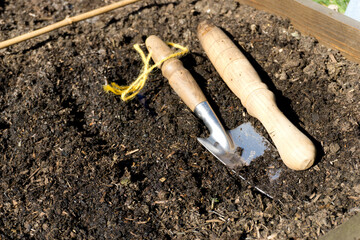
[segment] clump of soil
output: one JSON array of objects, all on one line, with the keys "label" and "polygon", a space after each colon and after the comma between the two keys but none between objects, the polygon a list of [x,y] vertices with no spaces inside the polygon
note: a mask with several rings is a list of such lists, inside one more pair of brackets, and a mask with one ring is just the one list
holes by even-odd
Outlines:
[{"label": "clump of soil", "polygon": [[[232,1],[200,1],[148,0],[73,25],[0,51],[0,111],[0,178],[0,239],[62,239],[66,238],[87,239],[115,238],[122,239],[264,239],[316,238],[340,224],[359,211],[359,119],[359,66],[347,60],[337,51],[324,47],[313,38],[302,35],[286,20]],[[207,18],[226,31],[247,54],[264,81],[275,94],[281,110],[317,144],[319,158],[315,166],[305,171],[295,172],[285,167],[274,152],[264,156],[255,163],[263,174],[276,175],[276,169],[283,169],[276,181],[279,187],[276,200],[270,199],[244,182],[219,162],[197,142],[196,137],[208,135],[207,130],[175,94],[159,71],[155,71],[138,97],[129,102],[122,102],[119,97],[104,92],[101,87],[107,80],[126,85],[135,79],[141,68],[141,60],[131,46],[136,43],[143,43],[147,36],[155,34],[165,40],[187,45],[192,52],[181,60],[192,73],[227,128],[233,128],[244,122],[251,122],[263,136],[269,137],[261,124],[250,116],[220,78],[201,48],[196,36],[197,24]],[[53,1],[37,0],[29,4],[24,1],[3,2],[0,6],[1,24],[0,39],[6,39],[103,5],[104,1]]]}]

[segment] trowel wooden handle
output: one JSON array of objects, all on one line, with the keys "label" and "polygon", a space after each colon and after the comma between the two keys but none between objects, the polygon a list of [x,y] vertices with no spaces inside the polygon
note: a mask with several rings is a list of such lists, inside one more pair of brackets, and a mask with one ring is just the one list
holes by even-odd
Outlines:
[{"label": "trowel wooden handle", "polygon": [[[188,70],[184,68],[182,62],[176,58],[172,58],[164,62],[161,66],[160,65],[163,74],[168,80],[171,86],[175,91],[181,98],[189,108],[193,111],[198,104],[206,100],[205,96],[196,82]],[[146,39],[146,46],[150,53],[152,51],[152,60],[156,63],[167,57],[173,53],[166,43],[163,42],[159,37],[152,35]]]},{"label": "trowel wooden handle", "polygon": [[246,58],[222,30],[208,22],[202,22],[198,27],[198,36],[202,46],[211,61],[220,75],[229,87],[240,99],[249,114],[261,121],[271,137],[284,163],[290,168],[296,170],[303,170],[309,168],[314,162],[316,151],[312,141],[309,139],[290,122],[278,108],[276,104],[274,95],[260,79],[255,70]]}]

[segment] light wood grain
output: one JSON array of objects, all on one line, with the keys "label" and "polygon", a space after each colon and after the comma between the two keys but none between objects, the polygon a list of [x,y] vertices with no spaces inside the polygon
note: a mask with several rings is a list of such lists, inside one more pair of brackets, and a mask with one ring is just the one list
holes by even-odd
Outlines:
[{"label": "light wood grain", "polygon": [[[168,80],[170,85],[181,98],[189,108],[193,111],[198,104],[206,100],[204,95],[197,83],[188,70],[184,68],[182,63],[179,59],[175,58],[171,58],[163,63],[161,67],[160,65],[163,74]],[[151,36],[146,39],[146,45],[149,51],[152,52],[152,58],[154,61],[156,63],[167,57],[173,53],[166,43],[163,42],[159,37],[155,36]]]},{"label": "light wood grain", "polygon": [[353,61],[360,63],[360,22],[350,18],[340,13],[334,11],[326,7],[316,3],[311,0],[235,0],[241,3],[290,19],[291,22],[297,30],[304,34],[313,36],[321,43],[327,46],[341,51],[343,55]]},{"label": "light wood grain", "polygon": [[277,148],[284,163],[290,168],[297,170],[303,170],[309,168],[314,162],[316,151],[313,143],[286,118],[276,105],[274,95],[260,79],[257,73],[249,62],[232,41],[227,36],[223,31],[210,23],[206,22],[202,22],[198,28],[198,36],[202,46],[211,61],[220,75],[232,91],[238,96],[250,115],[260,120],[268,132]]}]

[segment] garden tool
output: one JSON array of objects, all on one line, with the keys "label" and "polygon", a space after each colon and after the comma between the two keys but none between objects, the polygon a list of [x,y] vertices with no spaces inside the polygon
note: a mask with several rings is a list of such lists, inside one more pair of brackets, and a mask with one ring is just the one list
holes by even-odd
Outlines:
[{"label": "garden tool", "polygon": [[296,170],[304,170],[312,166],[314,162],[316,154],[315,147],[311,140],[295,127],[278,108],[276,104],[274,95],[260,79],[257,73],[250,63],[238,48],[221,29],[206,21],[198,25],[198,37],[203,48],[219,74],[228,86],[240,99],[242,104],[246,109],[250,115],[258,119],[263,125],[269,134],[277,149],[283,162],[290,168]]},{"label": "garden tool", "polygon": [[[251,161],[262,155],[269,146],[267,140],[257,133],[250,123],[245,123],[230,131],[225,130],[197,83],[189,71],[185,69],[181,61],[176,58],[170,58],[160,65],[163,75],[168,79],[171,86],[184,102],[205,124],[209,130],[210,134],[209,138],[196,138],[199,142],[219,160],[228,167],[236,174],[245,181],[259,191],[271,198],[271,195],[257,187],[252,182],[237,174],[236,169],[249,165]],[[158,36],[151,36],[146,39],[146,45],[155,63],[158,63],[172,54],[172,50]]]}]

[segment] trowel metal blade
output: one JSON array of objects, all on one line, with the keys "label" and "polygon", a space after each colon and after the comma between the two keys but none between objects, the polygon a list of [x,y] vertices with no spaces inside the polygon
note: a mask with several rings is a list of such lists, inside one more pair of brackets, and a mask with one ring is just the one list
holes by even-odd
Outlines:
[{"label": "trowel metal blade", "polygon": [[[271,170],[260,169],[250,166],[253,161],[263,155],[267,151],[276,151],[269,141],[258,133],[250,123],[244,123],[234,129],[227,131],[231,138],[235,146],[235,151],[233,152],[224,151],[211,136],[208,138],[198,138],[199,142],[219,160],[225,165],[231,169],[233,173],[234,173],[248,184],[252,186],[260,192],[271,198],[279,194],[273,192],[278,178],[282,169],[271,168]],[[261,179],[254,179],[254,176],[258,176],[267,171],[266,176],[261,176]]]},{"label": "trowel metal blade", "polygon": [[265,150],[269,148],[270,144],[265,138],[258,134],[250,123],[244,123],[236,128],[229,131],[229,133],[234,143],[237,147],[241,149],[241,157],[245,162],[247,166],[255,159],[260,156],[264,154]]},{"label": "trowel metal blade", "polygon": [[232,169],[246,165],[250,165],[251,161],[262,155],[269,145],[269,142],[263,137],[257,133],[250,123],[244,123],[236,128],[229,131],[228,132],[235,146],[234,152],[230,152],[223,150],[219,144],[211,136],[208,138],[198,138],[198,140],[201,144],[224,164]]},{"label": "trowel metal blade", "polygon": [[245,163],[240,154],[235,151],[233,152],[229,152],[222,149],[220,145],[216,143],[214,139],[211,137],[208,138],[197,138],[198,141],[210,152],[219,160],[225,165],[230,168],[232,169],[243,166]]}]

